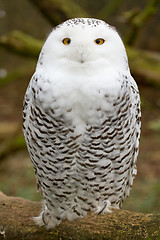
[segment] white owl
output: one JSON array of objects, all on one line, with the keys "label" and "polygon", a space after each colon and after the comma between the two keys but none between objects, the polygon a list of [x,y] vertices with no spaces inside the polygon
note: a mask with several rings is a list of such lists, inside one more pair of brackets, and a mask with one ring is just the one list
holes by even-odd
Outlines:
[{"label": "white owl", "polygon": [[113,208],[119,208],[126,196],[128,196],[136,173],[136,163],[138,152],[140,133],[140,101],[138,88],[130,73],[125,49],[121,39],[115,28],[100,20],[87,18],[76,18],[67,21],[55,27],[48,37],[42,49],[35,72],[28,87],[24,101],[24,134],[37,179],[37,184],[42,194],[44,201],[44,208],[40,216],[36,218],[37,224],[53,228],[64,219],[73,220],[85,216],[88,211],[99,213],[109,212]]}]

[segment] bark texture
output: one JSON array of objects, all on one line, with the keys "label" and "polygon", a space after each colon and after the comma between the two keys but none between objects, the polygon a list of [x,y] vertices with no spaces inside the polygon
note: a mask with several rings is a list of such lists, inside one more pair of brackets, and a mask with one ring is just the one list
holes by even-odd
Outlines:
[{"label": "bark texture", "polygon": [[58,240],[72,240],[91,240],[89,239],[98,240],[103,240],[101,239],[110,240],[137,240],[141,239],[152,240],[156,240],[160,239],[160,215],[146,214],[132,212],[121,210],[114,210],[112,214],[98,215],[90,213],[85,217],[81,219],[77,220],[73,222],[64,221],[57,227],[53,230],[48,230],[43,227],[37,227],[32,220],[32,216],[37,216],[41,209],[41,203],[34,202],[20,198],[14,197],[8,197],[2,193],[0,193],[0,239],[12,240],[16,239],[17,240],[23,239],[24,240],[51,240],[49,239]]}]

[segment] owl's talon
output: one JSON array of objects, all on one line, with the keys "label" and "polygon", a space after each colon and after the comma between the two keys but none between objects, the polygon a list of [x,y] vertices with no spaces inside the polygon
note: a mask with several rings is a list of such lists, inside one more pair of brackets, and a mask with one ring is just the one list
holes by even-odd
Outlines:
[{"label": "owl's talon", "polygon": [[45,225],[47,225],[47,223],[45,221],[45,212],[43,212],[42,215],[42,220]]},{"label": "owl's talon", "polygon": [[105,202],[103,208],[96,214],[98,215],[102,213],[105,209],[107,206],[108,205],[107,202]]}]

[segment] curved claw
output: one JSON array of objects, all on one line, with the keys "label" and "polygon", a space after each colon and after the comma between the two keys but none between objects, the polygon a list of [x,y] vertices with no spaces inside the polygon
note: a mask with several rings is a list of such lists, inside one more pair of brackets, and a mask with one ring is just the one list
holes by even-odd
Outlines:
[{"label": "curved claw", "polygon": [[45,214],[44,216],[45,212],[43,212],[42,215],[42,219],[45,225],[47,225],[47,223],[45,221]]},{"label": "curved claw", "polygon": [[102,213],[107,206],[107,202],[105,202],[103,208],[96,214],[98,215]]}]

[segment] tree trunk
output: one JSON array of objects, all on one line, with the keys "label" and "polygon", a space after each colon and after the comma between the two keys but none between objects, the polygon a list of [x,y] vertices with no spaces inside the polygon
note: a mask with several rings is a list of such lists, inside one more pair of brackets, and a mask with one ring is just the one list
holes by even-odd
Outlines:
[{"label": "tree trunk", "polygon": [[97,215],[90,212],[86,217],[77,220],[73,222],[63,221],[59,226],[52,230],[48,230],[43,227],[37,227],[32,220],[32,216],[37,216],[41,209],[41,203],[34,202],[20,198],[14,197],[8,197],[0,192],[0,239],[13,240],[33,240],[47,240],[51,239],[56,240],[60,239],[67,240],[71,239],[74,240],[87,240],[94,239],[98,240],[102,239],[109,240],[138,240],[142,239],[151,240],[156,240],[160,239],[160,215],[146,214],[132,212],[121,210],[114,210],[111,214]]}]

